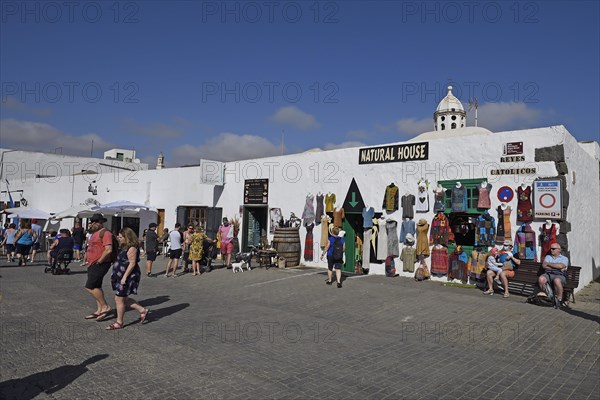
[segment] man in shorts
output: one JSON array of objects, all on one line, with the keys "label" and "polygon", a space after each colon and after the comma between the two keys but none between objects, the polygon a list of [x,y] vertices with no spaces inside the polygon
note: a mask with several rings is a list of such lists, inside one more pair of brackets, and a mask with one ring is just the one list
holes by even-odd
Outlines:
[{"label": "man in shorts", "polygon": [[148,277],[155,277],[152,273],[152,264],[156,259],[158,248],[159,241],[158,240],[158,236],[156,232],[157,227],[157,223],[150,223],[148,229],[146,233],[145,243],[146,253],[146,269]]},{"label": "man in shorts", "polygon": [[74,242],[73,248],[76,262],[81,262],[81,251],[83,248],[83,244],[85,240],[85,232],[82,227],[80,222],[76,222],[72,230],[72,235]]},{"label": "man in shorts", "polygon": [[223,222],[218,231],[220,233],[221,241],[221,250],[223,266],[228,268],[231,264],[231,258],[233,250],[233,227],[229,223],[228,219],[224,216]]},{"label": "man in shorts", "polygon": [[94,214],[90,219],[90,231],[92,235],[89,241],[87,253],[88,270],[87,271],[87,281],[85,287],[95,300],[98,305],[95,312],[85,317],[85,319],[95,319],[98,321],[102,321],[112,312],[112,308],[107,304],[102,287],[104,277],[111,267],[112,245],[112,233],[102,225],[107,221],[101,214]]},{"label": "man in shorts", "polygon": [[169,233],[170,242],[169,259],[166,266],[165,277],[170,277],[169,272],[172,265],[173,268],[173,277],[177,276],[176,272],[178,265],[179,259],[182,254],[182,248],[183,236],[180,231],[181,223],[175,223],[175,229]]},{"label": "man in shorts", "polygon": [[560,306],[566,306],[566,304],[563,300],[563,288],[566,283],[566,273],[569,263],[569,259],[561,254],[561,246],[557,243],[552,243],[550,246],[550,254],[546,255],[542,264],[545,273],[538,277],[538,285],[543,292],[545,283],[553,283],[555,294],[560,302]]}]

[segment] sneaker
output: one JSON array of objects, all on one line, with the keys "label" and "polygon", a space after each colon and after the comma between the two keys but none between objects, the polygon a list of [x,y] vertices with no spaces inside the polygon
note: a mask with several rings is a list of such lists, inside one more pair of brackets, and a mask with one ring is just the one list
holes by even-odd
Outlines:
[{"label": "sneaker", "polygon": [[148,272],[147,275],[147,277],[152,277],[153,276],[152,273]]},{"label": "sneaker", "polygon": [[340,282],[338,282],[337,285],[338,288],[342,288],[342,283]]},{"label": "sneaker", "polygon": [[167,278],[171,276],[169,274],[165,274],[164,273],[163,277]]},{"label": "sneaker", "polygon": [[328,285],[332,285],[332,281],[326,280],[326,284]]}]

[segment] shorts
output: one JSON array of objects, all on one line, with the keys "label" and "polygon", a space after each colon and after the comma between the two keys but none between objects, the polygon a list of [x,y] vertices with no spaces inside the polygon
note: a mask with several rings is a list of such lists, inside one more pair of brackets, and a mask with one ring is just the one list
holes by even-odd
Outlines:
[{"label": "shorts", "polygon": [[221,253],[224,255],[231,254],[233,251],[233,243],[231,242],[227,243],[221,243]]},{"label": "shorts", "polygon": [[174,250],[173,249],[169,250],[169,258],[172,259],[178,259],[181,257],[182,253],[182,248]]},{"label": "shorts", "polygon": [[546,278],[547,282],[548,282],[552,283],[556,278],[560,279],[560,281],[563,287],[566,285],[566,278],[564,275],[560,274],[553,274],[545,273],[541,275],[541,276]]},{"label": "shorts", "polygon": [[327,256],[328,268],[330,271],[334,269],[339,270],[341,270],[343,263],[343,261],[338,262],[334,262],[333,257],[328,255]]},{"label": "shorts", "polygon": [[6,251],[10,253],[13,253],[15,250],[15,245],[13,244],[5,244],[6,248]]},{"label": "shorts", "polygon": [[16,253],[24,256],[29,254],[32,247],[32,245],[28,245],[16,243]]},{"label": "shorts", "polygon": [[506,277],[509,278],[513,278],[515,275],[515,271],[513,270],[505,270],[503,271]]},{"label": "shorts", "polygon": [[155,250],[153,251],[147,251],[146,253],[146,257],[147,261],[155,261],[157,256],[157,252]]},{"label": "shorts", "polygon": [[96,263],[92,264],[88,267],[87,274],[87,280],[84,288],[91,289],[101,289],[102,287],[104,277],[110,269],[111,265],[111,262],[105,262],[101,264]]},{"label": "shorts", "polygon": [[40,248],[40,242],[36,242],[34,243],[33,243],[32,247],[33,251],[38,251]]},{"label": "shorts", "polygon": [[82,250],[83,246],[83,244],[81,243],[74,243],[73,249],[77,251],[78,251]]}]

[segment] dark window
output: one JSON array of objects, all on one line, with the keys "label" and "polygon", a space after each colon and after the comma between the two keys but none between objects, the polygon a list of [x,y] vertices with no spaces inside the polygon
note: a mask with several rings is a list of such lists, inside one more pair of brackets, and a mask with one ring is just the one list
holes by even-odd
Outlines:
[{"label": "dark window", "polygon": [[456,116],[454,114],[451,118],[453,121],[456,120]]},{"label": "dark window", "polygon": [[451,125],[451,129],[456,129],[456,123],[452,123]]},{"label": "dark window", "polygon": [[441,124],[441,130],[445,130],[445,124]]}]

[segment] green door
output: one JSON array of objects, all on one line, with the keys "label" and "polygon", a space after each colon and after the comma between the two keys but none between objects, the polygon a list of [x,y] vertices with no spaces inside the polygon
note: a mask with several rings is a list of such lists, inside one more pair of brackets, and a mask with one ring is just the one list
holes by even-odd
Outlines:
[{"label": "green door", "polygon": [[346,272],[355,273],[355,247],[354,245],[356,237],[356,233],[352,225],[348,219],[352,216],[347,215],[343,222],[342,228],[346,233],[344,238],[345,242],[345,262],[342,268],[342,272]]}]

